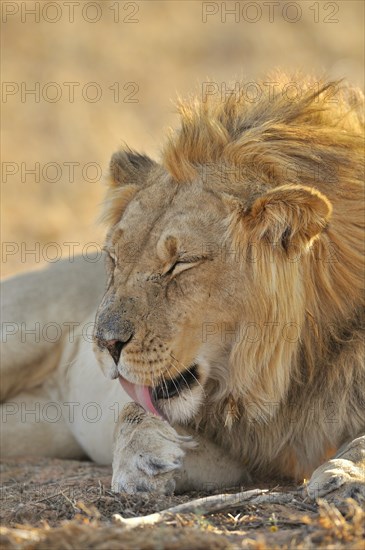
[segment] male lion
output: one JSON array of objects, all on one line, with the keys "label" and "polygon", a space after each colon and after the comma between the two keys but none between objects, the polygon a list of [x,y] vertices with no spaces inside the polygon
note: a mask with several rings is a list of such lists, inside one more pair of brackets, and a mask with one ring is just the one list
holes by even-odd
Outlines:
[{"label": "male lion", "polygon": [[[2,365],[3,455],[35,455],[75,458],[86,455],[99,463],[113,463],[113,489],[117,491],[161,491],[198,489],[239,484],[251,477],[284,477],[299,481],[312,476],[307,488],[310,497],[322,496],[343,484],[349,494],[363,493],[365,451],[363,288],[364,278],[363,247],[364,206],[362,97],[359,91],[339,83],[316,84],[310,79],[299,82],[301,97],[289,99],[287,78],[282,75],[276,88],[261,85],[262,97],[256,102],[232,95],[222,99],[212,97],[181,105],[181,129],[168,140],[160,163],[126,149],[112,156],[105,217],[110,227],[106,241],[107,284],[101,263],[62,262],[43,271],[12,278],[3,284],[4,353]],[[52,343],[44,328],[56,323],[63,328],[62,336]],[[93,322],[99,301],[94,332],[94,348],[81,329]],[[28,332],[40,324],[39,338]]]}]

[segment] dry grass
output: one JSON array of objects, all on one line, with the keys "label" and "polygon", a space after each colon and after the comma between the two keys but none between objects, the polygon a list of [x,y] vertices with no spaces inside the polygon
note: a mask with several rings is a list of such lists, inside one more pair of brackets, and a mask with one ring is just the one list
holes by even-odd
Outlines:
[{"label": "dry grass", "polygon": [[67,461],[47,459],[29,460],[14,459],[1,464],[2,500],[0,538],[1,547],[5,549],[70,549],[93,548],[109,550],[138,548],[142,550],[173,549],[220,549],[249,548],[261,550],[266,548],[311,549],[363,549],[365,513],[353,500],[344,501],[339,509],[323,500],[319,505],[306,502],[301,492],[289,487],[280,488],[293,495],[290,504],[281,505],[273,503],[258,506],[248,503],[226,512],[202,515],[196,514],[174,514],[162,524],[151,527],[126,528],[113,520],[113,515],[119,513],[125,518],[143,515],[182,503],[203,495],[195,493],[179,496],[161,497],[143,494],[134,496],[122,494],[117,495],[110,492],[111,467],[99,467],[87,462]]}]

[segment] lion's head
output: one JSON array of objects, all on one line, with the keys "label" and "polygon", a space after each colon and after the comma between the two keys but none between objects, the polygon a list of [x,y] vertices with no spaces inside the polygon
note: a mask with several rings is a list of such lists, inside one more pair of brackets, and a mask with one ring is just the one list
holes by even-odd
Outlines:
[{"label": "lion's head", "polygon": [[[97,315],[95,337],[97,355],[106,375],[120,380],[132,397],[154,412],[160,413],[173,422],[190,420],[205,401],[207,391],[215,393],[217,399],[244,399],[258,403],[281,401],[299,364],[310,373],[314,351],[308,351],[318,337],[323,344],[327,334],[322,321],[336,322],[356,300],[358,259],[354,248],[353,284],[345,300],[333,300],[333,285],[337,285],[334,267],[322,261],[331,258],[330,248],[337,239],[336,231],[331,233],[331,216],[334,193],[349,166],[344,161],[347,148],[361,148],[354,135],[344,129],[339,140],[336,125],[343,116],[345,100],[342,96],[340,107],[326,101],[327,85],[316,92],[303,86],[303,98],[295,101],[284,100],[282,94],[265,97],[256,105],[235,97],[182,106],[182,129],[167,143],[161,164],[126,149],[112,156],[110,186],[106,202],[106,217],[111,227],[105,244],[109,284]],[[317,276],[327,296],[318,296]],[[348,184],[353,195],[359,192],[352,179]],[[341,279],[346,282],[346,270],[341,266]]]}]

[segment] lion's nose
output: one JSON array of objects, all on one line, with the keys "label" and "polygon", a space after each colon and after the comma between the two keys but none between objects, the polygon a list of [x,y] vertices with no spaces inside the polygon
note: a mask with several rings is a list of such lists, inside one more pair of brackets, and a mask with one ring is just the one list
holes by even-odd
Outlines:
[{"label": "lion's nose", "polygon": [[111,340],[104,341],[103,340],[102,345],[107,348],[116,365],[118,365],[118,364],[122,350],[127,343],[132,339],[133,335],[132,333],[129,338],[125,341],[115,339]]}]

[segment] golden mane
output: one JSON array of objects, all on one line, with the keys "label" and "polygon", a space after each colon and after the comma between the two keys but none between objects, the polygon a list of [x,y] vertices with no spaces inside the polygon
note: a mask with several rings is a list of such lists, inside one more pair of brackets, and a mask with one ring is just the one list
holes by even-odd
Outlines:
[{"label": "golden mane", "polygon": [[[180,100],[178,104],[182,127],[171,135],[163,152],[163,162],[176,181],[184,182],[193,180],[199,173],[201,166],[211,163],[225,162],[234,165],[244,165],[248,174],[250,167],[257,175],[257,162],[264,169],[261,175],[271,182],[281,167],[293,164],[301,169],[297,183],[313,183],[313,167],[327,168],[331,174],[331,163],[337,160],[334,144],[345,147],[362,146],[359,138],[363,130],[363,95],[360,90],[348,87],[339,81],[326,82],[302,77],[295,77],[279,74],[256,83],[262,95],[255,101],[251,100],[244,94],[232,94],[222,98],[209,95],[200,100],[196,98],[186,102]],[[292,83],[300,90],[300,97],[291,99],[288,92]],[[275,82],[275,86],[268,86],[268,81]]]},{"label": "golden mane", "polygon": [[[348,341],[361,340],[360,329],[364,304],[364,264],[363,260],[364,212],[363,96],[360,91],[339,82],[316,83],[314,79],[300,80],[281,75],[275,79],[278,85],[274,94],[261,82],[262,95],[259,101],[251,102],[244,96],[231,95],[222,100],[210,96],[180,104],[181,129],[171,136],[163,153],[163,164],[177,182],[194,182],[205,173],[220,174],[221,178],[207,178],[204,183],[214,191],[239,202],[230,219],[229,233],[243,258],[247,259],[253,238],[261,247],[261,261],[250,263],[253,280],[260,281],[259,291],[247,307],[250,320],[260,325],[271,321],[270,342],[263,339],[255,345],[237,344],[231,354],[232,372],[231,387],[226,389],[226,394],[257,403],[281,401],[287,393],[293,378],[310,380],[319,369],[331,369],[331,361],[336,356],[336,371],[341,370],[341,353],[345,355]],[[277,246],[272,252],[255,231],[255,222],[249,223],[252,203],[268,191],[279,187],[306,186],[312,194],[319,194],[328,205],[327,226],[296,261],[289,261],[285,250]],[[298,329],[298,339],[294,342],[283,337],[283,325],[293,322]],[[290,100],[283,90],[293,80],[302,92],[299,99]],[[333,368],[328,380],[335,380],[337,373]],[[299,207],[293,216],[302,216]],[[286,205],[285,192],[280,200]]]}]

